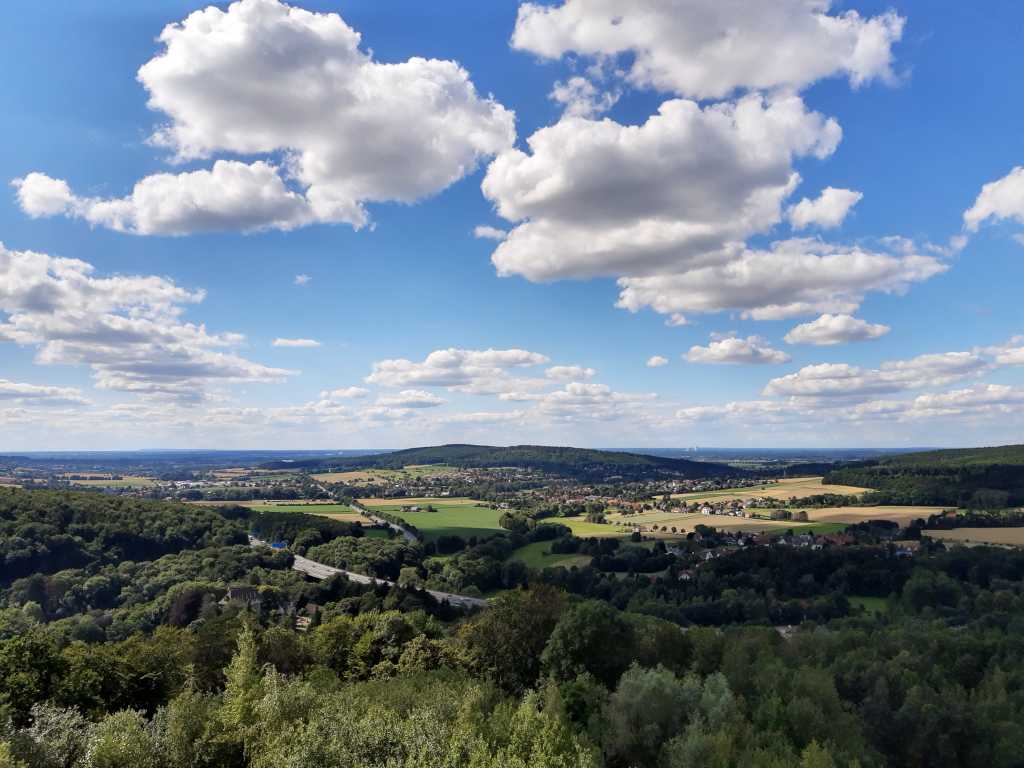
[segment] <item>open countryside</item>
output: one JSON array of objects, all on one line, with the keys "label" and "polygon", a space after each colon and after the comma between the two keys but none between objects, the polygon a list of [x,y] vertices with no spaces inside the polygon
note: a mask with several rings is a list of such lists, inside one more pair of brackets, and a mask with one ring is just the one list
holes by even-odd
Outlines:
[{"label": "open countryside", "polygon": [[758,497],[784,501],[793,498],[801,498],[822,494],[857,495],[867,492],[867,488],[853,486],[824,484],[822,477],[803,477],[801,478],[783,478],[773,482],[736,489],[724,489],[712,491],[672,494],[671,498],[691,503],[706,500],[724,501],[741,500]]},{"label": "open countryside", "polygon": [[996,528],[977,528],[965,527],[951,530],[933,530],[923,533],[929,537],[953,543],[971,546],[978,545],[990,545],[1020,547],[1024,547],[1024,527]]},{"label": "open countryside", "polygon": [[862,506],[834,507],[817,509],[813,508],[806,508],[809,519],[816,522],[857,523],[869,520],[882,520],[894,522],[904,527],[915,519],[926,519],[932,515],[941,514],[949,509],[948,507],[934,506],[894,506]]},{"label": "open countryside", "polygon": [[428,542],[442,536],[458,536],[463,538],[487,536],[503,531],[498,521],[504,512],[500,509],[495,509],[486,503],[466,498],[438,498],[375,499],[359,499],[360,503],[372,511],[385,512],[396,516],[416,527]]},{"label": "open countryside", "polygon": [[408,478],[439,477],[447,476],[457,472],[455,468],[439,464],[419,465],[405,465],[400,469],[392,469],[380,468],[369,470],[354,470],[338,472],[316,473],[311,476],[314,480],[331,483],[343,482],[352,483],[396,483]]}]

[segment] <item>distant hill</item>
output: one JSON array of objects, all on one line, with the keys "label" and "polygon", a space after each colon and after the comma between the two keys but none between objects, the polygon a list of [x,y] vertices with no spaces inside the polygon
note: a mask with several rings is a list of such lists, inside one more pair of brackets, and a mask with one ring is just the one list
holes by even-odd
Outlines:
[{"label": "distant hill", "polygon": [[410,465],[441,464],[463,468],[513,467],[539,470],[562,476],[597,482],[615,477],[634,480],[664,477],[694,478],[716,476],[740,476],[746,473],[723,464],[624,452],[574,448],[525,445],[502,447],[462,444],[407,449],[375,456],[318,458],[288,462],[269,462],[265,468],[291,468],[345,470],[376,468],[394,469]]},{"label": "distant hill", "polygon": [[851,464],[834,470],[827,475],[826,482],[861,486],[876,489],[878,493],[870,495],[872,499],[884,503],[946,505],[979,508],[996,508],[1024,505],[1024,444],[996,447],[938,450],[904,454]]}]

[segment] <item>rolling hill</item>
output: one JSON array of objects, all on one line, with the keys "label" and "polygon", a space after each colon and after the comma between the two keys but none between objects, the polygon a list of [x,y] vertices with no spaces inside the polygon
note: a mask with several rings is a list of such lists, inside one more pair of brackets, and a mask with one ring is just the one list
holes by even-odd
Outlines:
[{"label": "rolling hill", "polygon": [[340,471],[371,468],[390,469],[412,465],[439,464],[463,468],[517,467],[542,471],[557,475],[596,482],[614,478],[635,480],[662,477],[694,478],[716,476],[742,476],[744,472],[722,464],[615,451],[528,445],[501,447],[461,444],[414,448],[374,456],[317,458],[287,462],[270,462],[264,467]]},{"label": "rolling hill", "polygon": [[999,508],[1024,504],[1024,445],[961,449],[937,450],[904,454],[851,464],[834,470],[826,476],[826,482],[855,485],[876,489],[870,498],[877,502],[934,505],[952,505],[977,508]]}]

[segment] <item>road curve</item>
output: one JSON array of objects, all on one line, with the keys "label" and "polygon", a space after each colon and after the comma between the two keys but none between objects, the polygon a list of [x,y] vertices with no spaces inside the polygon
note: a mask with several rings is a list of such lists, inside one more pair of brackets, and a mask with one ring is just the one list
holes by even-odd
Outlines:
[{"label": "road curve", "polygon": [[[372,585],[394,586],[395,582],[388,580],[336,568],[298,555],[294,555],[293,570],[303,573],[315,579],[324,580],[335,575],[342,575],[351,581],[361,584]],[[483,599],[433,590],[426,590],[432,597],[440,602],[446,601],[451,605],[463,608],[482,608],[487,606],[487,601]],[[266,542],[250,535],[249,540],[252,547],[269,546]]]},{"label": "road curve", "polygon": [[419,537],[414,533],[408,529],[396,523],[384,519],[376,515],[369,508],[354,500],[350,505],[366,517],[376,524],[386,526],[400,534],[408,541],[413,542],[419,541]]}]

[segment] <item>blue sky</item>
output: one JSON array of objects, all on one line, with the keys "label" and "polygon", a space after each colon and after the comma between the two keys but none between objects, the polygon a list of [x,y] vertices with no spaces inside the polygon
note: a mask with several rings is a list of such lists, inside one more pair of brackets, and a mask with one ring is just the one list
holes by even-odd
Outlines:
[{"label": "blue sky", "polygon": [[[1021,85],[1024,10],[1010,1],[970,6],[919,2],[818,4],[780,0],[753,14],[708,0],[570,0],[539,7],[510,2],[245,2],[189,17],[206,2],[83,2],[19,2],[0,33],[2,178],[12,182],[0,199],[0,450],[160,447],[399,447],[444,441],[569,443],[582,445],[879,446],[983,444],[1018,441],[1024,415],[1024,330],[1019,294],[1024,266],[1024,188]],[[733,53],[716,54],[725,29],[735,30]],[[482,225],[509,234],[504,242],[473,234]],[[320,346],[274,346],[274,339],[315,341]]]}]

